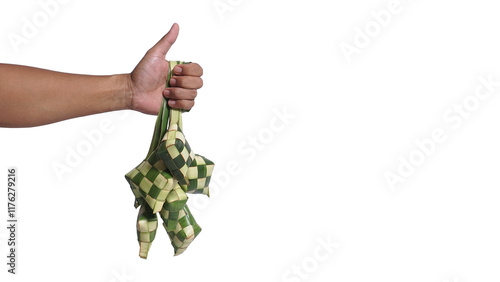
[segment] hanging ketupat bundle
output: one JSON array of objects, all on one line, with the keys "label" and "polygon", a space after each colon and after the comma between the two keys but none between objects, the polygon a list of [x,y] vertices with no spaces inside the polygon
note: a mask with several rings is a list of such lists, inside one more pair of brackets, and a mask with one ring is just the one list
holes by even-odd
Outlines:
[{"label": "hanging ketupat bundle", "polygon": [[[201,231],[201,227],[195,221],[186,204],[188,198],[186,193],[210,195],[208,187],[214,166],[214,163],[204,157],[193,153],[182,131],[182,121],[181,110],[168,107],[167,99],[163,98],[162,106],[158,115],[152,141],[146,159],[124,176],[129,183],[135,198],[135,207],[140,207],[137,222],[137,232],[140,249],[140,258],[147,258],[148,252],[155,237],[158,224],[158,219],[156,213],[160,213],[160,217],[174,248],[174,255],[178,255],[184,252],[189,245]],[[178,61],[169,61],[170,68],[167,81],[168,88],[173,69],[176,65],[185,63]]]}]

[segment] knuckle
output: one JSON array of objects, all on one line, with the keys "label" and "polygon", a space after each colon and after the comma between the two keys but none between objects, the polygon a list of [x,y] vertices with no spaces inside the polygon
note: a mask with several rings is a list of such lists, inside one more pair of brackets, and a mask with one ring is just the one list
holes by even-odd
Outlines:
[{"label": "knuckle", "polygon": [[187,110],[191,108],[189,101],[183,100],[181,104],[181,105],[183,109],[187,109]]},{"label": "knuckle", "polygon": [[195,65],[196,73],[200,74],[198,75],[201,76],[203,75],[203,69],[200,65],[196,63]]},{"label": "knuckle", "polygon": [[177,77],[176,78],[176,85],[174,86],[179,87],[183,87],[185,83],[184,78],[185,77],[179,76]]},{"label": "knuckle", "polygon": [[189,72],[191,76],[195,76],[199,77],[203,75],[203,70],[201,66],[198,64],[196,63],[192,63],[188,65],[189,69]]},{"label": "knuckle", "polygon": [[171,97],[176,98],[178,95],[178,88],[169,88],[170,94]]}]

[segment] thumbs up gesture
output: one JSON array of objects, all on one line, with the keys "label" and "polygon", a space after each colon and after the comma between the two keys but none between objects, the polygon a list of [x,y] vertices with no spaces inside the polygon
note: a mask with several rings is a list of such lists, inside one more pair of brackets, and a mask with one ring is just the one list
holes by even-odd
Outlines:
[{"label": "thumbs up gesture", "polygon": [[203,83],[201,77],[203,73],[201,66],[195,63],[177,65],[174,69],[169,88],[165,88],[169,69],[169,64],[165,57],[169,50],[175,42],[179,32],[179,25],[174,23],[169,32],[152,47],[145,55],[130,75],[131,103],[131,109],[148,114],[158,114],[162,102],[163,96],[169,99],[169,105],[174,108],[189,110],[194,106],[194,100],[197,95],[197,90],[202,87]]}]

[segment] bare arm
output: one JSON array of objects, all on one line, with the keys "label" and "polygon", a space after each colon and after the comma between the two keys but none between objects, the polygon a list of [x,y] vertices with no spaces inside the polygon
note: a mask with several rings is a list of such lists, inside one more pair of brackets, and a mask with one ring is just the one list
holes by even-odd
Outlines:
[{"label": "bare arm", "polygon": [[177,83],[172,87],[165,90],[165,84],[168,73],[168,63],[165,59],[166,54],[178,36],[178,27],[175,23],[169,32],[154,46],[147,53],[132,73],[106,76],[95,76],[63,73],[24,66],[0,64],[0,127],[23,127],[38,126],[72,118],[111,111],[129,109],[135,110],[149,114],[156,114],[160,107],[162,96],[170,98],[170,105],[178,108],[189,109],[193,106],[197,91],[202,85],[202,68],[197,64],[182,65],[175,68],[173,77]]},{"label": "bare arm", "polygon": [[21,127],[42,125],[76,117],[116,110],[130,109],[131,92],[127,75],[97,76],[79,75],[63,73],[23,66],[0,64],[0,125],[6,127]]}]

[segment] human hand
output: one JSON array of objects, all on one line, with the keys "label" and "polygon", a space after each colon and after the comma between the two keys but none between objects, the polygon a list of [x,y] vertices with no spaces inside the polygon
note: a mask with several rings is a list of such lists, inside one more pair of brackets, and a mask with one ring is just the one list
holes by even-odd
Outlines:
[{"label": "human hand", "polygon": [[130,108],[137,111],[148,114],[158,114],[162,102],[163,96],[169,99],[169,105],[174,108],[189,110],[194,106],[194,100],[197,95],[197,89],[201,88],[203,84],[201,77],[203,73],[203,69],[198,64],[194,63],[178,65],[174,68],[174,73],[171,78],[170,83],[171,87],[165,89],[169,68],[169,63],[164,59],[167,53],[176,40],[179,32],[179,26],[175,23],[165,36],[149,50],[130,75],[129,85],[132,95],[131,94]]}]

